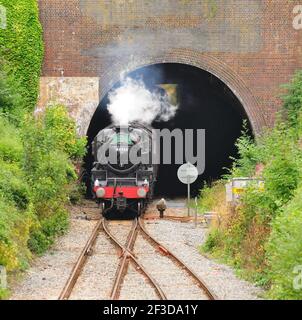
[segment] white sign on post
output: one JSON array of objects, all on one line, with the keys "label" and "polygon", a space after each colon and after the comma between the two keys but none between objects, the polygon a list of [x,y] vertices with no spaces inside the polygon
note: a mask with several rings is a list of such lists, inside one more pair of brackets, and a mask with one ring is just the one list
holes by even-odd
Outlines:
[{"label": "white sign on post", "polygon": [[182,183],[187,184],[188,188],[188,198],[187,202],[188,210],[188,216],[190,216],[190,185],[196,181],[198,177],[198,170],[195,166],[190,163],[186,163],[179,168],[177,174],[178,178]]}]

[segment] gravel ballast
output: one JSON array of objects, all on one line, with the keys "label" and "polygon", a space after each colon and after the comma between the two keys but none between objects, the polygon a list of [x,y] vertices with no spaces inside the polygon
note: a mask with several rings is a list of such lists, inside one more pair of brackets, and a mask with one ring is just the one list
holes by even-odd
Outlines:
[{"label": "gravel ballast", "polygon": [[207,300],[207,296],[205,294],[181,268],[171,261],[169,257],[161,254],[159,250],[154,250],[156,249],[140,235],[139,235],[135,245],[134,251],[139,260],[145,268],[158,283],[169,300]]},{"label": "gravel ballast", "polygon": [[13,293],[10,300],[57,300],[70,274],[75,263],[91,233],[97,221],[92,221],[76,219],[72,219],[71,223],[70,230],[67,234],[59,239],[51,250],[42,257],[36,258],[28,271],[23,276],[23,281],[22,281],[12,289]]},{"label": "gravel ballast", "polygon": [[[196,229],[193,222],[182,222],[162,220],[150,220],[145,222],[145,227],[151,235],[186,263],[196,274],[200,276],[216,295],[219,299],[236,300],[258,300],[262,290],[245,281],[238,278],[230,267],[215,262],[201,255],[198,248],[205,241],[208,229],[199,223]],[[11,300],[49,300],[58,299],[74,265],[93,229],[96,224],[96,220],[87,220],[86,218],[96,218],[99,210],[89,203],[86,212],[82,207],[72,213],[71,226],[68,234],[60,238],[49,252],[43,256],[35,259],[30,269],[24,273],[22,280],[11,288],[12,293]],[[119,252],[101,230],[100,235],[75,288],[70,298],[77,300],[87,299],[100,300],[109,298],[115,274],[119,261]],[[194,287],[183,273],[168,259],[155,252],[153,248],[140,234],[134,247],[135,255],[163,288],[169,299],[203,299],[199,289]],[[135,269],[130,262],[128,273],[125,277],[119,298],[126,300],[147,299],[156,299],[157,297],[153,289],[143,275]],[[111,222],[109,226],[112,232],[123,244],[127,240],[127,232],[131,230],[131,222]]]},{"label": "gravel ballast", "polygon": [[248,282],[238,278],[230,267],[217,263],[201,255],[198,248],[206,240],[207,229],[200,225],[195,229],[194,223],[187,223],[167,221],[164,220],[160,221],[156,220],[156,221],[145,223],[146,228],[151,235],[170,250],[181,259],[194,271],[200,276],[217,296],[219,299],[226,300],[258,300],[262,292],[263,291]]}]

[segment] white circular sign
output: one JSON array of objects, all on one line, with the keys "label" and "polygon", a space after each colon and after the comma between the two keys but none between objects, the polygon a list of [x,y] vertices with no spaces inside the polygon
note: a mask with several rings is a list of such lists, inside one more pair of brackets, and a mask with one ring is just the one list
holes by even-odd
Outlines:
[{"label": "white circular sign", "polygon": [[177,174],[178,178],[182,183],[187,184],[191,184],[195,182],[197,180],[198,176],[198,171],[196,167],[190,163],[186,163],[179,168]]}]

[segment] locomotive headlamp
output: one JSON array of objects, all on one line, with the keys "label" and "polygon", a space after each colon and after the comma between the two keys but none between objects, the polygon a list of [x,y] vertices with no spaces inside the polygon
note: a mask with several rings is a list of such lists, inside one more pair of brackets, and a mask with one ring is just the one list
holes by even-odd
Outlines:
[{"label": "locomotive headlamp", "polygon": [[96,192],[97,199],[98,198],[103,198],[105,195],[105,189],[103,188],[98,188]]},{"label": "locomotive headlamp", "polygon": [[139,188],[137,191],[137,193],[138,197],[143,198],[145,198],[147,193],[145,189],[143,188]]},{"label": "locomotive headlamp", "polygon": [[97,178],[94,183],[95,188],[96,187],[99,187],[100,185],[99,181]]}]

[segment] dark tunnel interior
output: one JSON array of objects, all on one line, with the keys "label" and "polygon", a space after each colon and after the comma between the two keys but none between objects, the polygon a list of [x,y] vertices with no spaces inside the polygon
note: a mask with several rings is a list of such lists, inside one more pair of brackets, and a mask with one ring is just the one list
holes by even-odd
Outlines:
[{"label": "dark tunnel interior", "polygon": [[[239,100],[225,84],[215,76],[196,67],[182,64],[167,63],[147,66],[128,74],[129,77],[143,80],[147,87],[153,88],[160,84],[177,84],[177,98],[179,107],[175,117],[168,122],[154,122],[152,127],[161,129],[166,128],[172,130],[176,128],[182,129],[205,129],[206,138],[205,157],[205,171],[192,186],[192,195],[196,196],[206,180],[207,184],[221,177],[232,164],[231,157],[236,157],[237,153],[235,142],[241,133],[243,122],[246,118],[252,136],[252,131],[244,109]],[[169,198],[185,196],[188,188],[178,180],[177,175],[178,165],[160,165],[155,191],[155,195]],[[88,147],[100,130],[112,123],[106,107],[108,103],[108,96],[104,96],[91,121],[88,133]],[[85,168],[89,174],[93,161],[90,148],[85,160]],[[117,83],[114,87],[118,87],[121,83]]]}]

